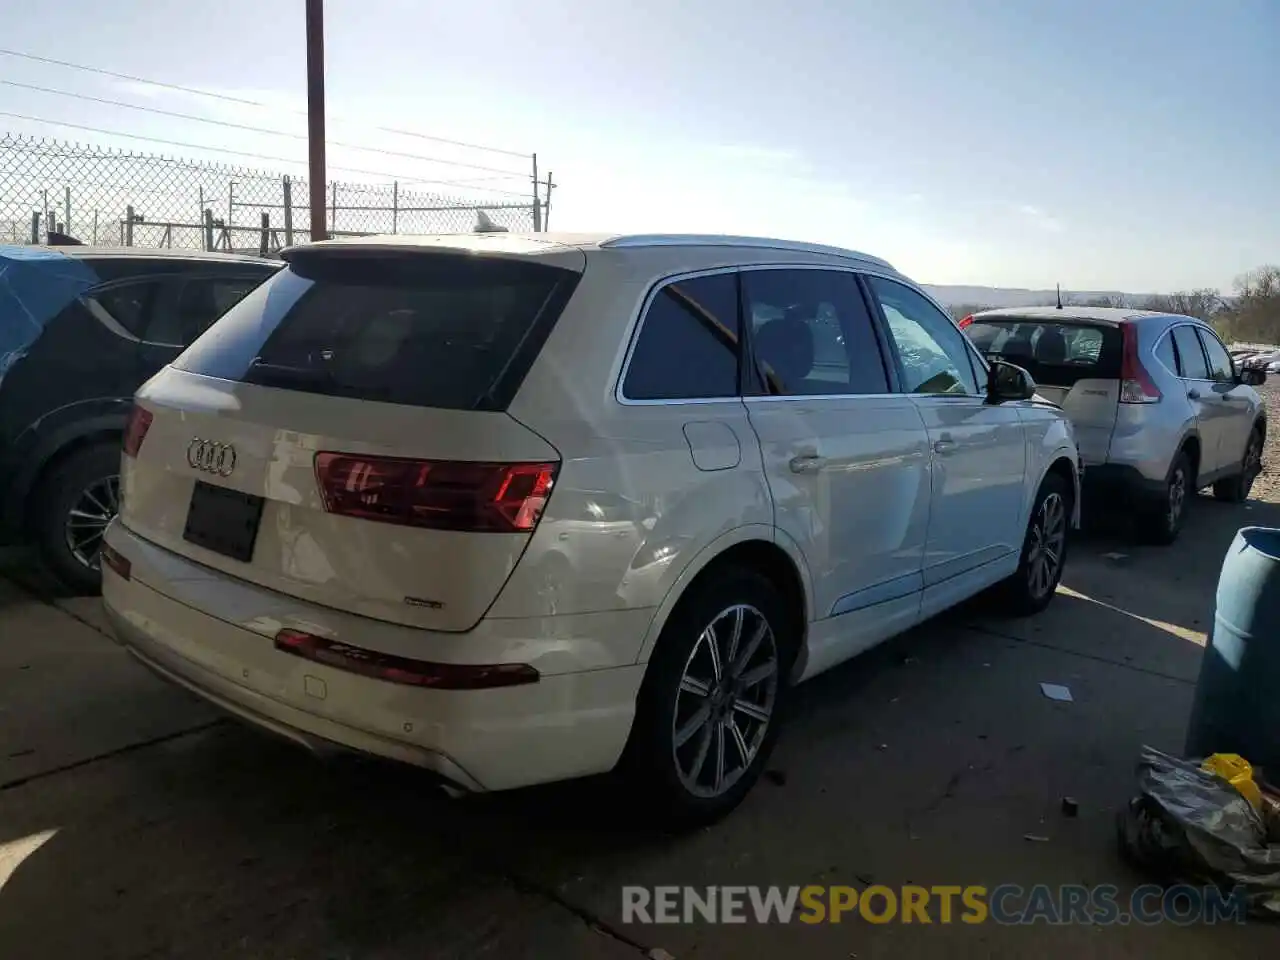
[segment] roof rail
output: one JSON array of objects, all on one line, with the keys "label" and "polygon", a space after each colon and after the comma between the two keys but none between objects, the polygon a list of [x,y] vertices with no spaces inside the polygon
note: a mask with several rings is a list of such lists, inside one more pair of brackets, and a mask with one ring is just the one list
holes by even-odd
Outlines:
[{"label": "roof rail", "polygon": [[794,252],[820,254],[864,261],[893,270],[893,266],[883,259],[866,253],[827,245],[770,238],[727,235],[701,234],[638,234],[613,237],[600,243],[601,248],[618,249],[666,246],[714,246],[782,250]]}]

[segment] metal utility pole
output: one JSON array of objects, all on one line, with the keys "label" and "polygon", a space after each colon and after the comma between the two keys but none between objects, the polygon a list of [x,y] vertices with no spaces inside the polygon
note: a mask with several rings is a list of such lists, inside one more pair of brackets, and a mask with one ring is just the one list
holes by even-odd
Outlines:
[{"label": "metal utility pole", "polygon": [[311,241],[326,240],[325,220],[326,216],[326,178],[324,72],[323,0],[306,0],[307,94],[308,108],[309,178]]}]

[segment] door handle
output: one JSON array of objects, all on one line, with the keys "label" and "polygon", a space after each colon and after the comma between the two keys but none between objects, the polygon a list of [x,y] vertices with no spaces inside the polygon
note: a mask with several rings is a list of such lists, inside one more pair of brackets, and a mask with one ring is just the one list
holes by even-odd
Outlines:
[{"label": "door handle", "polygon": [[944,438],[937,441],[933,444],[933,448],[936,453],[940,455],[945,455],[953,451],[956,445],[954,440]]},{"label": "door handle", "polygon": [[816,454],[803,454],[792,458],[789,462],[791,472],[799,474],[809,474],[819,472],[826,464],[826,459]]},{"label": "door handle", "polygon": [[1201,398],[1201,392],[1197,389],[1193,388],[1188,390],[1187,394],[1188,398],[1193,400],[1197,400]]}]

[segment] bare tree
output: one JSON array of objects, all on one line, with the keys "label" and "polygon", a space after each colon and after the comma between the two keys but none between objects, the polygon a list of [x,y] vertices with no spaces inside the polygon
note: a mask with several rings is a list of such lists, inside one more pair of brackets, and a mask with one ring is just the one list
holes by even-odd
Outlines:
[{"label": "bare tree", "polygon": [[1143,309],[1195,317],[1207,321],[1213,321],[1226,305],[1220,291],[1212,288],[1201,288],[1191,290],[1148,296],[1140,303]]},{"label": "bare tree", "polygon": [[1126,295],[1117,293],[1100,295],[1079,301],[1079,305],[1087,307],[1104,308],[1127,308],[1131,306],[1129,299]]},{"label": "bare tree", "polygon": [[1280,343],[1280,266],[1269,265],[1258,268],[1237,278],[1234,285],[1236,296],[1233,303],[1218,316],[1220,330],[1233,338],[1270,343]]}]

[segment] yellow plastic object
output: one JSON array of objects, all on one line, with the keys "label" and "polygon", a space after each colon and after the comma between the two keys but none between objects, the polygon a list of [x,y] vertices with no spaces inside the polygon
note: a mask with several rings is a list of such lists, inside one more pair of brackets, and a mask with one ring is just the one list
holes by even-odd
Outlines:
[{"label": "yellow plastic object", "polygon": [[1260,811],[1262,804],[1261,790],[1253,778],[1253,770],[1251,764],[1238,754],[1219,753],[1206,758],[1202,763],[1202,769],[1219,776],[1226,780],[1242,794],[1256,810]]}]

